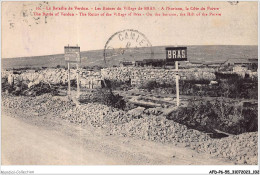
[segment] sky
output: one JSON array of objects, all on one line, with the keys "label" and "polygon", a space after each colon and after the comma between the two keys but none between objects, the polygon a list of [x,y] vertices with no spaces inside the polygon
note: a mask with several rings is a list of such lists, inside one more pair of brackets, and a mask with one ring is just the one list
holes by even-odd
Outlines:
[{"label": "sky", "polygon": [[[258,45],[258,7],[257,2],[240,2],[236,5],[232,5],[227,2],[50,2],[47,4],[40,2],[2,2],[2,58],[6,58],[30,56],[47,55],[64,53],[64,46],[77,44],[81,47],[81,51],[104,49],[105,44],[110,37],[115,33],[127,29],[133,29],[143,33],[153,46],[176,45]],[[104,17],[75,16],[71,17],[58,16],[44,17],[38,17],[33,14],[40,5],[44,7],[83,7],[93,8],[98,7],[131,7],[135,8],[142,7],[156,7],[156,10],[162,7],[182,7],[180,8],[191,7],[210,7],[221,8],[215,13],[221,13],[221,16],[212,16],[208,17],[202,16],[186,16],[168,17],[146,16],[147,11],[140,11],[144,16],[132,17],[134,16],[118,17],[114,16]],[[121,11],[121,13],[128,13],[131,11]],[[54,13],[63,11],[51,11]],[[195,13],[200,11],[189,11]],[[166,14],[170,11],[164,11]],[[103,11],[106,12],[114,12],[110,11]]]}]

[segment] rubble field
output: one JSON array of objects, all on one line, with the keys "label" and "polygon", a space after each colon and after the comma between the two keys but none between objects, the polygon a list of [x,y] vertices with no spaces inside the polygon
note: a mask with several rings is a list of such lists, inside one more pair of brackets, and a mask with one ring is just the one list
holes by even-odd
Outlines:
[{"label": "rubble field", "polygon": [[210,138],[208,134],[192,129],[188,129],[186,126],[167,119],[162,113],[155,108],[147,108],[139,107],[128,110],[122,110],[105,105],[96,103],[88,103],[77,106],[65,96],[54,96],[48,93],[36,97],[20,96],[13,96],[4,92],[2,94],[2,107],[6,109],[13,109],[17,111],[23,111],[23,115],[17,115],[23,117],[39,117],[47,115],[81,125],[88,125],[105,130],[109,135],[122,135],[128,137],[134,137],[146,140],[151,140],[156,142],[171,143],[182,146],[188,147],[199,152],[208,153],[209,156],[214,157],[219,157],[234,162],[234,164],[243,164],[256,165],[258,162],[258,132],[253,132],[230,136],[225,138],[217,139]]}]

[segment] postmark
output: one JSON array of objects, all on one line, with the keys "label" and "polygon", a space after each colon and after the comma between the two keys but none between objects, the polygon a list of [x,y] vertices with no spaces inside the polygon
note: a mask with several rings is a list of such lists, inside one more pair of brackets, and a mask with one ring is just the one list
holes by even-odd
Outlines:
[{"label": "postmark", "polygon": [[115,33],[109,38],[105,45],[104,50],[104,61],[106,66],[117,66],[122,62],[127,62],[140,61],[144,59],[153,59],[154,55],[154,53],[151,42],[148,39],[145,35],[137,30],[130,29],[126,29]]},{"label": "postmark", "polygon": [[[11,7],[16,9],[17,8],[19,9],[19,13],[13,13],[13,11],[7,11],[6,13],[8,20],[9,29],[15,29],[18,25],[22,25],[21,24],[29,27],[33,27],[34,25],[43,24],[47,24],[49,20],[53,19],[53,17],[49,16],[37,15],[36,17],[35,13],[42,14],[40,13],[47,14],[48,11],[46,9],[50,8],[51,6],[50,2],[46,1],[42,1],[44,2],[24,2],[18,3],[16,4],[18,5]],[[20,10],[19,8],[20,6]]]},{"label": "postmark", "polygon": [[230,3],[232,5],[236,5],[240,2],[238,1],[228,1],[228,3]]}]

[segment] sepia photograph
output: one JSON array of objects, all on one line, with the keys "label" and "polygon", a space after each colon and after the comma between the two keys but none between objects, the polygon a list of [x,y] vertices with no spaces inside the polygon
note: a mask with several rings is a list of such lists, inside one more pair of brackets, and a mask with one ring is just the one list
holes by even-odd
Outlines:
[{"label": "sepia photograph", "polygon": [[[1,6],[1,148],[1,166],[14,165],[138,165],[184,165],[188,166],[193,165],[258,165],[258,1],[205,1],[201,2],[189,1],[102,1],[98,2],[82,1],[14,1],[10,2],[2,1]],[[221,166],[217,169],[205,172],[211,174],[241,174],[259,174],[259,169],[243,171],[248,168],[230,170]],[[33,174],[37,172],[21,169],[20,173]]]}]

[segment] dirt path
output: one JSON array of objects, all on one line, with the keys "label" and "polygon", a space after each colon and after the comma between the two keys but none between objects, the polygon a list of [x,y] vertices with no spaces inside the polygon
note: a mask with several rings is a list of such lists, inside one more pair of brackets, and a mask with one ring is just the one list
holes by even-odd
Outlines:
[{"label": "dirt path", "polygon": [[45,165],[52,164],[113,164],[117,163],[105,156],[99,153],[95,152],[91,152],[85,149],[80,145],[76,144],[71,138],[67,137],[56,132],[53,132],[49,130],[45,130],[36,126],[32,126],[9,116],[3,114],[2,121],[2,164],[47,164]]},{"label": "dirt path", "polygon": [[106,135],[101,129],[77,126],[70,123],[58,121],[52,125],[39,126],[41,121],[28,123],[17,118],[13,118],[10,114],[2,113],[2,164],[5,165],[100,165],[129,164],[133,165],[160,164],[180,164],[184,165],[195,164],[230,164],[230,162],[222,161],[224,160],[210,158],[206,155],[198,154],[187,148],[183,148],[170,144],[155,143],[155,142],[125,137]]}]

